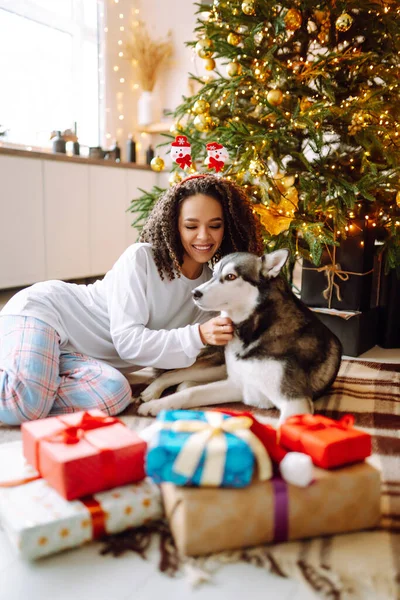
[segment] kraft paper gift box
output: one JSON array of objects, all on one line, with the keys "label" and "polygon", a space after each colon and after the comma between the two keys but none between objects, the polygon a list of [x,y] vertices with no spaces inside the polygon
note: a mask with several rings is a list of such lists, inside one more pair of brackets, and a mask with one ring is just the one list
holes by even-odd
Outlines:
[{"label": "kraft paper gift box", "polygon": [[220,489],[179,487],[167,482],[161,485],[165,510],[176,545],[181,554],[192,556],[259,545],[270,542],[279,542],[368,529],[379,525],[380,517],[380,473],[367,463],[360,463],[339,470],[331,471],[314,468],[314,481],[308,488],[300,488],[275,478],[265,482],[254,481],[249,487],[241,489]]},{"label": "kraft paper gift box", "polygon": [[139,481],[145,477],[144,466],[144,458],[147,445],[137,434],[129,430],[121,421],[98,410],[91,410],[23,423],[22,434],[24,455],[29,464],[39,471],[40,475],[66,499],[70,500],[129,483]]},{"label": "kraft paper gift box", "polygon": [[371,455],[372,449],[372,437],[367,433],[353,428],[354,420],[353,415],[346,415],[337,421],[320,415],[298,415],[289,418],[282,424],[278,432],[279,443],[286,449],[307,454],[312,458],[314,465],[325,469],[334,468],[361,461]]},{"label": "kraft paper gift box", "polygon": [[157,433],[149,444],[146,459],[146,473],[158,483],[168,481],[180,485],[227,487],[243,487],[249,485],[255,472],[255,464],[257,459],[258,477],[263,480],[270,478],[272,474],[271,461],[263,444],[251,430],[253,420],[245,416],[231,416],[218,411],[208,411],[173,410],[160,412],[157,419],[159,428]]},{"label": "kraft paper gift box", "polygon": [[61,497],[44,479],[40,479],[7,487],[1,487],[12,478],[28,479],[38,473],[33,468],[24,464],[21,442],[14,442],[0,446],[0,521],[8,537],[24,558],[35,559],[70,548],[78,546],[107,534],[117,533],[129,528],[139,526],[151,520],[161,518],[163,514],[160,490],[158,486],[148,478],[138,483],[118,487],[112,490],[98,493],[80,500],[68,501]]}]

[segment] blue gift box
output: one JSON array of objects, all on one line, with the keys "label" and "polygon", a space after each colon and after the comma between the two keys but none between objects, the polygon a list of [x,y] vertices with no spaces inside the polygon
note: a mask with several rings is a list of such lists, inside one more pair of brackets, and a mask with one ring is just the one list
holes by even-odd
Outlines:
[{"label": "blue gift box", "polygon": [[[171,482],[177,485],[232,487],[244,487],[250,484],[253,476],[255,459],[254,454],[248,443],[233,433],[223,431],[218,427],[214,428],[209,424],[210,412],[202,412],[186,410],[161,411],[157,418],[160,426],[160,430],[152,441],[148,449],[146,460],[146,472],[156,483]],[[212,420],[218,419],[224,421],[233,417],[217,412],[211,414]],[[182,463],[182,453],[185,453],[185,467],[190,464],[189,468],[181,469]],[[215,467],[220,473],[220,477],[213,472]],[[198,445],[199,437],[203,438],[202,443]],[[185,427],[196,431],[184,431]],[[197,439],[192,438],[197,435]],[[212,467],[210,461],[214,463]]]}]

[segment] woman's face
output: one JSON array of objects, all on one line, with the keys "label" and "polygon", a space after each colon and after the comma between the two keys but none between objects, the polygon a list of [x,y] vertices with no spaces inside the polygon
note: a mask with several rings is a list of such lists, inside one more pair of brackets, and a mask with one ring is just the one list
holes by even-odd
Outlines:
[{"label": "woman's face", "polygon": [[212,258],[219,248],[222,242],[224,231],[223,210],[221,204],[214,198],[210,196],[202,194],[197,194],[187,198],[182,202],[178,222],[178,227],[181,240],[184,251],[184,264],[194,266],[196,262],[198,265],[206,263]]}]

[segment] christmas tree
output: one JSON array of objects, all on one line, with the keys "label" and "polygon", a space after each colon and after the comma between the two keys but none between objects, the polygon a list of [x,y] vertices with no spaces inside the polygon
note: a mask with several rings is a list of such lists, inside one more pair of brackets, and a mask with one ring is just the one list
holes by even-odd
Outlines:
[{"label": "christmas tree", "polygon": [[[382,232],[387,268],[400,267],[400,105],[399,101],[400,73],[400,8],[398,0],[282,0],[278,3],[268,0],[214,0],[214,5],[198,4],[196,33],[197,39],[190,42],[210,73],[206,78],[191,76],[199,85],[198,93],[183,100],[174,113],[175,124],[168,143],[178,134],[184,134],[190,142],[197,169],[204,171],[205,143],[216,140],[227,148],[231,157],[222,174],[246,187],[262,224],[267,248],[290,247],[293,257],[303,256],[318,266],[324,246],[336,246],[350,234],[356,220],[363,219]],[[134,225],[139,226],[163,190],[156,188],[131,202],[131,211],[140,214]],[[170,184],[177,182],[186,174],[178,169],[171,174]],[[162,168],[163,160],[155,159],[154,170]]]}]

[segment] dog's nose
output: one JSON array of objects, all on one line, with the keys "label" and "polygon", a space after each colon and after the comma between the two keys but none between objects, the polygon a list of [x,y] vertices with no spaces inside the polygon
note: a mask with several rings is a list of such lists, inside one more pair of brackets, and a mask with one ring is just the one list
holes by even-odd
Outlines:
[{"label": "dog's nose", "polygon": [[202,292],[197,289],[196,289],[192,291],[192,295],[195,300],[197,300],[201,298],[203,294]]}]

